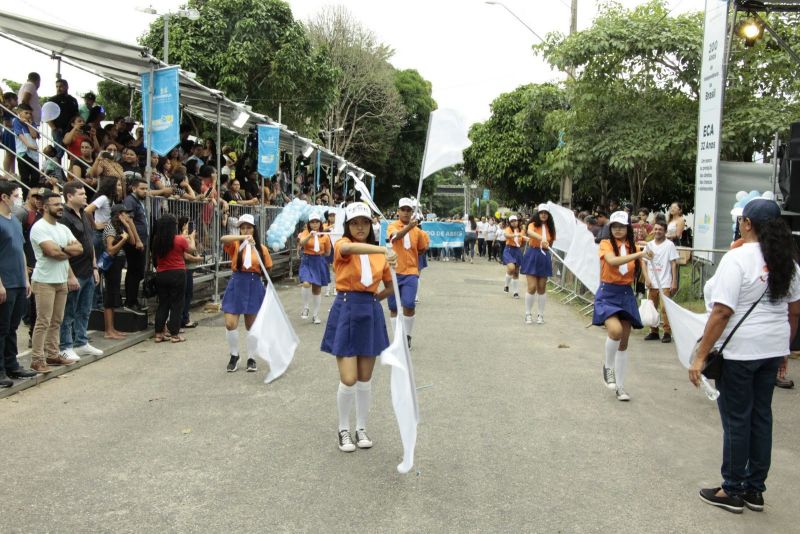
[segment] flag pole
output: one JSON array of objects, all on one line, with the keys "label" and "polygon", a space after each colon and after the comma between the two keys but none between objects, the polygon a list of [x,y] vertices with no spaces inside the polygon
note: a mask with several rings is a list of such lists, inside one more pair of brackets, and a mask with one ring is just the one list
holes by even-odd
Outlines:
[{"label": "flag pole", "polygon": [[423,156],[421,164],[417,195],[417,203],[416,210],[421,213],[421,198],[423,183],[425,178],[424,173],[425,166],[428,150],[428,146],[431,128],[432,120],[432,116],[433,112],[429,113],[429,117],[426,134],[426,141],[423,153]]}]

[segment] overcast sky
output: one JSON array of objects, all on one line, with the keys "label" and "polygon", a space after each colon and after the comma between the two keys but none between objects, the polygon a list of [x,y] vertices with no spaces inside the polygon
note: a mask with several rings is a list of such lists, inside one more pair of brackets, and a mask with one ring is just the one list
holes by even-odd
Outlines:
[{"label": "overcast sky", "polygon": [[[487,4],[481,0],[289,0],[296,19],[306,20],[326,5],[339,4],[346,6],[363,24],[374,31],[380,40],[396,50],[392,62],[397,69],[414,68],[433,84],[433,95],[440,108],[453,108],[460,112],[468,124],[489,118],[491,101],[501,93],[510,91],[522,84],[562,79],[564,75],[551,69],[531,52],[531,45],[538,42],[532,33],[501,6]],[[135,11],[137,7],[147,7],[149,2],[137,0],[81,0],[74,2],[59,0],[0,0],[0,10],[25,14],[50,23],[60,24],[122,41],[132,42],[147,29],[154,16]],[[0,38],[3,59],[0,63],[0,79],[6,78],[21,82],[31,70],[42,75],[41,96],[54,94],[56,64],[48,58]],[[568,32],[569,26],[569,0],[505,0],[504,4],[537,33],[542,36],[552,31]],[[96,89],[98,78],[67,66],[62,66],[62,76],[68,79],[72,95]],[[587,28],[597,13],[595,0],[579,0],[578,29]],[[704,0],[670,0],[669,5],[675,13],[703,9]],[[160,12],[176,8],[185,2],[178,0],[159,0],[153,3]],[[622,4],[630,7],[641,4],[643,0],[619,0]]]}]

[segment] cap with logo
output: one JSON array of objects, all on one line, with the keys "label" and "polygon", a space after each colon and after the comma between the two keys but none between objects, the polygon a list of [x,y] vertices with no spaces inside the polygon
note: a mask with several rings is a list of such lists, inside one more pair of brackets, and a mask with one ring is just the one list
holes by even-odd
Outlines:
[{"label": "cap with logo", "polygon": [[413,209],[415,206],[414,200],[410,198],[404,197],[399,200],[399,205],[398,203],[399,208],[408,207]]},{"label": "cap with logo", "polygon": [[348,205],[345,209],[345,220],[350,221],[356,218],[360,217],[364,217],[368,219],[372,219],[372,213],[368,205],[362,202],[355,202]]},{"label": "cap with logo", "polygon": [[617,211],[611,214],[609,221],[610,224],[621,224],[627,226],[629,222],[628,214],[624,211]]}]

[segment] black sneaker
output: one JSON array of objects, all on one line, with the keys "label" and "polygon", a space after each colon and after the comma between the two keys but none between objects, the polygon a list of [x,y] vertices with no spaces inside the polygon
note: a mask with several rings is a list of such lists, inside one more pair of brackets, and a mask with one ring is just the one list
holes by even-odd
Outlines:
[{"label": "black sneaker", "polygon": [[227,372],[234,372],[238,369],[238,365],[239,357],[238,355],[230,355],[230,360],[227,366]]},{"label": "black sneaker", "polygon": [[508,293],[509,292],[509,288],[508,286],[504,286],[504,292]]},{"label": "black sneaker", "polygon": [[734,495],[730,496],[719,497],[715,494],[722,488],[717,487],[715,488],[700,489],[699,495],[701,500],[706,503],[723,509],[730,512],[739,514],[743,513],[744,507],[744,502],[742,498]]},{"label": "black sneaker", "polygon": [[752,492],[740,495],[743,501],[745,506],[751,510],[755,511],[760,512],[764,510],[764,501],[763,496],[761,492]]},{"label": "black sneaker", "polygon": [[13,379],[26,379],[36,377],[38,373],[31,369],[26,369],[21,367],[14,371],[9,371],[8,376]]},{"label": "black sneaker", "polygon": [[410,350],[411,348],[411,339],[412,339],[410,335],[407,335],[407,343]]},{"label": "black sneaker", "polygon": [[8,378],[4,372],[0,372],[0,388],[9,388],[13,386],[13,381],[9,378]]},{"label": "black sneaker", "polygon": [[251,358],[248,358],[247,363],[246,372],[256,372],[257,368],[255,359]]},{"label": "black sneaker", "polygon": [[338,434],[338,445],[340,450],[344,452],[352,452],[356,450],[356,446],[353,442],[351,434],[348,430],[341,430]]},{"label": "black sneaker", "polygon": [[664,334],[661,340],[662,343],[670,343],[672,342],[672,338],[670,333],[664,333]]},{"label": "black sneaker", "polygon": [[659,334],[656,332],[650,332],[644,339],[644,341],[652,341],[659,340],[660,338]]},{"label": "black sneaker", "polygon": [[615,373],[614,369],[603,366],[602,368],[603,372],[603,376],[604,382],[607,388],[612,389],[616,389]]}]

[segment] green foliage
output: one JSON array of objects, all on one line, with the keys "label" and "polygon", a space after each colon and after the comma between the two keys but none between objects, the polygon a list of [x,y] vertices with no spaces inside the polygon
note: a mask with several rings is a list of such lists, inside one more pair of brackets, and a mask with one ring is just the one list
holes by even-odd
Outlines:
[{"label": "green foliage", "polygon": [[9,79],[4,79],[1,80],[9,87],[12,92],[17,93],[18,93],[20,88],[23,84]]},{"label": "green foliage", "polygon": [[[125,86],[107,80],[103,80],[98,83],[97,90],[97,103],[103,106],[105,110],[106,120],[112,121],[120,117],[128,116],[130,113],[131,89]],[[133,109],[133,117],[141,122],[141,96],[138,92],[134,92]]]}]

